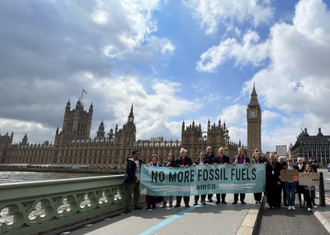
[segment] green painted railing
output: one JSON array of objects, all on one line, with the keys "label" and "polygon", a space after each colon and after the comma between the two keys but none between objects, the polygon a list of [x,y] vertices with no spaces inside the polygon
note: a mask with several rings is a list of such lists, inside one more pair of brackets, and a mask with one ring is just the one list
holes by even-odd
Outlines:
[{"label": "green painted railing", "polygon": [[124,209],[126,196],[125,187],[123,183],[124,175],[115,175],[113,176],[106,176],[56,180],[22,183],[0,184],[0,234],[9,234],[13,235],[30,234],[35,234],[50,231],[113,212]]}]

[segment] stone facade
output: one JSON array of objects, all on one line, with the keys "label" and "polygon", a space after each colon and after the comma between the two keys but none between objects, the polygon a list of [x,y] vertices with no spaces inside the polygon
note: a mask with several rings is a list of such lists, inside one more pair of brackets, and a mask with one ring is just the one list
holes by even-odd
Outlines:
[{"label": "stone facade", "polygon": [[262,151],[261,146],[261,131],[262,111],[258,101],[258,97],[255,89],[255,85],[254,84],[253,89],[253,90],[251,94],[251,98],[247,108],[247,139],[248,157],[251,158],[253,154],[255,149],[260,149],[258,150]]},{"label": "stone facade", "polygon": [[320,127],[317,135],[309,135],[306,127],[298,136],[296,141],[294,145],[290,144],[289,151],[289,156],[291,156],[296,163],[298,157],[305,157],[305,160],[308,162],[311,157],[319,163],[319,164],[323,166],[330,163],[329,149],[330,147],[330,136],[323,135]]},{"label": "stone facade", "polygon": [[9,137],[9,135],[7,132],[5,135],[1,135],[1,132],[0,134],[0,163],[4,163],[8,158],[10,155],[10,153],[12,148],[13,132]]},{"label": "stone facade", "polygon": [[[193,159],[197,159],[201,151],[205,151],[208,146],[211,146],[214,154],[217,155],[219,147],[226,147],[224,136],[229,133],[224,122],[223,125],[220,120],[212,125],[209,119],[206,132],[202,130],[201,123],[197,124],[194,121],[187,126],[183,120],[182,125],[182,129],[181,140],[165,140],[161,137],[147,140],[136,140],[136,128],[134,120],[133,105],[132,106],[126,122],[120,130],[116,124],[115,131],[111,128],[109,133],[105,137],[104,124],[102,120],[95,139],[90,138],[90,132],[92,120],[93,108],[93,104],[91,104],[88,112],[84,110],[83,104],[78,100],[75,109],[71,110],[71,105],[69,100],[65,108],[62,130],[56,129],[54,145],[48,143],[48,141],[42,144],[28,144],[26,135],[20,144],[12,144],[12,137],[9,137],[6,149],[1,146],[0,159],[4,163],[50,164],[65,165],[93,165],[100,169],[124,169],[127,157],[131,155],[131,151],[135,149],[139,149],[141,154],[141,159],[145,162],[150,162],[153,154],[158,155],[160,161],[164,162],[167,158],[168,153],[173,153],[175,157],[179,157],[179,152],[181,148],[187,149],[189,156]],[[248,135],[249,157],[255,148],[261,149],[261,110],[254,87],[251,96],[251,101],[247,109]],[[245,152],[247,152],[246,148],[239,143],[235,143],[228,141],[228,154],[230,158],[234,157],[237,153],[237,148],[242,146]],[[253,117],[250,115],[253,110],[257,115]]]}]

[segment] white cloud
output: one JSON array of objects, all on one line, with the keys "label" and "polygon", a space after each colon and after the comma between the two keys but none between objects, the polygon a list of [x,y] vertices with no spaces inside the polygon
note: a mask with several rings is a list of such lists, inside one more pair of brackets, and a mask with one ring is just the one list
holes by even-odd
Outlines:
[{"label": "white cloud", "polygon": [[[44,125],[40,123],[23,121],[19,120],[9,119],[0,118],[0,130],[8,132],[9,136],[13,130],[14,134],[14,139],[13,143],[16,143],[21,142],[25,134],[29,134],[31,131],[36,136],[38,136],[38,138],[33,138],[32,141],[28,138],[29,143],[44,143],[48,139],[49,143],[53,143],[54,138],[56,129],[54,128],[45,127]],[[0,133],[3,135],[6,133]]]},{"label": "white cloud", "polygon": [[225,121],[227,126],[235,124],[238,125],[246,125],[246,112],[247,106],[243,105],[235,104],[236,105],[229,106],[223,109],[222,110],[222,111],[218,118],[222,118],[220,119],[224,122]]},{"label": "white cloud", "polygon": [[251,64],[254,66],[260,66],[265,59],[269,56],[269,40],[262,43],[258,43],[260,39],[259,35],[253,31],[248,31],[243,37],[241,44],[234,38],[230,38],[220,42],[219,45],[210,48],[200,56],[200,61],[197,62],[197,71],[211,72],[209,73],[217,72],[217,67],[226,61],[231,59],[235,61],[236,65],[242,65]]},{"label": "white cloud", "polygon": [[[270,30],[269,38],[264,41],[260,41],[259,36],[254,31],[249,31],[245,34],[241,43],[232,38],[223,41],[217,46],[212,47],[202,55],[197,67],[198,71],[216,72],[217,67],[229,60],[233,60],[236,64],[242,66],[251,64],[255,66],[265,65],[266,67],[258,71],[251,80],[245,82],[242,93],[246,95],[250,93],[253,81],[255,81],[260,103],[265,111],[263,115],[267,123],[263,127],[263,149],[274,149],[275,144],[288,144],[295,141],[297,135],[300,131],[300,127],[307,126],[317,130],[318,126],[325,130],[330,131],[330,111],[327,102],[330,91],[330,13],[326,5],[320,0],[301,0],[295,7],[295,13],[291,23],[280,22],[273,25]],[[274,125],[270,126],[271,121]]]},{"label": "white cloud", "polygon": [[269,55],[270,63],[268,67],[259,71],[250,81],[246,82],[243,91],[248,92],[254,80],[256,83],[258,94],[262,96],[263,100],[268,108],[276,108],[286,113],[297,112],[306,113],[310,113],[318,117],[323,123],[330,124],[329,118],[330,112],[326,105],[327,97],[330,92],[330,68],[328,64],[330,60],[330,13],[327,9],[325,4],[320,0],[315,1],[309,0],[302,0],[296,6],[296,10],[292,25],[284,23],[277,24],[272,27],[269,42]]},{"label": "white cloud", "polygon": [[246,140],[247,134],[247,129],[245,128],[241,128],[233,126],[229,126],[231,127],[228,127],[229,132],[230,140],[231,141],[235,143],[239,143],[240,140],[241,142],[241,144],[245,146],[247,145],[247,138]]},{"label": "white cloud", "polygon": [[[192,112],[196,111],[200,108],[200,104],[186,99],[180,96],[181,86],[179,83],[155,79],[151,81],[147,80],[143,86],[143,80],[135,76],[127,76],[125,77],[119,77],[115,79],[102,79],[95,83],[90,83],[91,88],[89,92],[95,95],[102,97],[103,102],[98,104],[99,107],[105,107],[105,110],[100,110],[96,107],[93,109],[98,112],[97,119],[105,119],[105,125],[107,129],[109,126],[114,127],[117,122],[120,127],[126,121],[132,102],[134,105],[135,122],[137,127],[137,139],[147,139],[153,136],[161,135],[168,139],[181,139],[181,123],[174,121],[168,121],[172,117],[182,115],[187,112]],[[110,113],[114,115],[110,118],[101,117],[101,114],[105,116]]]},{"label": "white cloud", "polygon": [[280,114],[266,109],[267,110],[263,110],[262,113],[262,120],[263,122],[272,121],[273,119],[277,119],[283,117]]},{"label": "white cloud", "polygon": [[228,28],[232,28],[233,23],[238,22],[238,23],[249,22],[256,26],[265,23],[269,23],[273,16],[274,12],[271,6],[271,1],[265,0],[243,0],[245,1],[237,0],[188,0],[183,2],[189,7],[193,10],[192,15],[197,21],[200,26],[205,32],[208,35],[216,33],[218,29],[220,24],[224,24]]}]

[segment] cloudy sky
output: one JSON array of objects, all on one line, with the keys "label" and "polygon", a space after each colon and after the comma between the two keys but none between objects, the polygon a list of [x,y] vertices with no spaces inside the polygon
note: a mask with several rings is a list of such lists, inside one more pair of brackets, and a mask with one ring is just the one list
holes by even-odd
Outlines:
[{"label": "cloudy sky", "polygon": [[100,121],[104,120],[107,132],[117,124],[121,126],[126,120],[133,101],[138,140],[162,135],[168,140],[181,139],[181,123],[183,119],[188,123],[192,121],[201,122],[204,129],[209,118],[216,123],[219,117],[229,126],[231,141],[246,143],[246,109],[254,81],[263,113],[262,132],[262,151],[273,151],[275,146],[294,142],[301,129],[307,127],[310,134],[316,134],[319,126],[324,134],[330,134],[329,104],[330,86],[330,2],[318,0],[283,1],[259,0],[109,0],[78,1],[36,0],[27,1],[12,0],[0,2],[0,130],[2,134],[14,131],[14,143],[19,142],[26,132],[31,143],[48,141],[53,142],[56,128],[62,124],[66,102],[70,99],[73,108],[80,95],[82,87],[89,93],[82,98],[86,109],[93,101],[94,109],[91,137],[95,137]]}]

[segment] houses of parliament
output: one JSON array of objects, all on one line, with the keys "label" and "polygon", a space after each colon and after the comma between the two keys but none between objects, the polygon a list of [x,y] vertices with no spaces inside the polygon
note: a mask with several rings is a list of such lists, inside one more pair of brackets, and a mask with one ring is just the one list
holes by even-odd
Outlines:
[{"label": "houses of parliament", "polygon": [[[93,165],[99,169],[124,169],[126,164],[126,158],[131,155],[131,151],[135,149],[140,150],[140,157],[145,162],[150,162],[152,154],[156,154],[161,162],[165,162],[169,153],[173,153],[175,157],[178,157],[181,148],[185,148],[192,159],[198,158],[200,152],[205,150],[207,146],[211,146],[214,154],[217,155],[219,147],[226,147],[230,159],[237,154],[237,148],[241,146],[240,142],[236,143],[229,141],[229,132],[224,123],[219,119],[217,123],[212,124],[208,120],[207,130],[203,131],[200,123],[191,122],[188,126],[183,120],[182,125],[181,140],[165,140],[161,137],[153,138],[146,140],[136,140],[136,126],[134,120],[134,112],[132,104],[127,120],[120,129],[117,125],[106,134],[103,120],[100,124],[95,138],[90,138],[90,134],[93,112],[93,104],[91,104],[88,111],[84,110],[84,106],[79,99],[74,109],[71,109],[71,104],[68,100],[65,109],[62,129],[56,128],[54,144],[51,144],[47,141],[42,144],[30,144],[26,134],[20,143],[12,143],[13,139],[13,134],[0,135],[0,163],[29,164],[79,165]],[[250,101],[247,107],[247,146],[242,146],[246,152],[247,156],[251,157],[254,149],[261,149],[261,109],[258,102],[258,98],[254,85]]]}]

